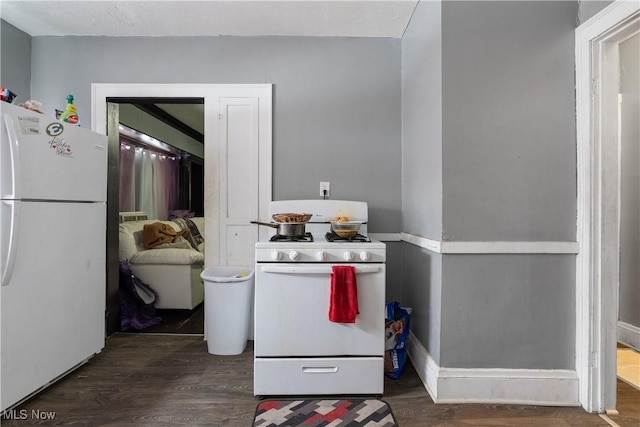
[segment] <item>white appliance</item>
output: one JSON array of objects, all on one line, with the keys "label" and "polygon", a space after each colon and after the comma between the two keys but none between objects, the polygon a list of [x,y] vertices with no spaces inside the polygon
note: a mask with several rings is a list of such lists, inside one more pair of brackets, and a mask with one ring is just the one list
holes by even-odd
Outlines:
[{"label": "white appliance", "polygon": [[0,337],[0,411],[13,407],[81,364],[104,347],[105,338],[107,141],[106,137],[5,102],[0,102],[1,139],[0,150],[0,262],[0,314],[1,318]]},{"label": "white appliance", "polygon": [[[367,238],[368,205],[363,202],[332,200],[291,200],[271,202],[270,213],[313,213],[312,219],[305,226],[306,235],[300,238],[283,238],[276,233],[267,241],[261,241],[255,244],[254,355],[254,395],[314,395],[383,394],[384,373],[385,270],[386,244]],[[334,323],[328,319],[332,265],[349,265],[355,267],[359,313],[355,323]],[[330,220],[338,215],[364,220],[359,234],[351,240],[327,240],[327,233],[331,231]]]}]

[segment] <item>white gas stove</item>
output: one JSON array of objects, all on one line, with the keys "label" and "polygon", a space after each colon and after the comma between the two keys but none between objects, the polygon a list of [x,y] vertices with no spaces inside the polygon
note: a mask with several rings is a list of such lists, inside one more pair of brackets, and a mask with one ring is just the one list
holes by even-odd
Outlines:
[{"label": "white gas stove", "polygon": [[[362,202],[327,200],[292,200],[271,202],[271,214],[289,212],[314,214],[305,227],[305,235],[292,238],[280,236],[274,231],[271,240],[256,243],[255,307],[254,346],[254,395],[315,395],[382,394],[384,378],[383,366],[384,346],[386,247],[384,243],[371,239],[367,235],[368,205]],[[358,313],[354,323],[338,323],[329,320],[330,283],[333,266],[353,266],[357,283]],[[346,216],[364,221],[358,235],[348,240],[338,239],[332,234],[330,220],[337,216]]]}]

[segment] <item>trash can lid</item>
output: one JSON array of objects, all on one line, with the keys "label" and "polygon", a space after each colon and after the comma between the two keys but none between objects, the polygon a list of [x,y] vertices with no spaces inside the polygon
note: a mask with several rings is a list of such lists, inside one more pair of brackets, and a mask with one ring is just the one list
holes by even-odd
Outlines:
[{"label": "trash can lid", "polygon": [[[219,273],[228,273],[231,271],[222,271],[221,272],[219,268],[217,272],[215,268],[207,268],[200,275],[203,280],[208,281],[223,283],[234,282],[239,282],[246,281],[252,279],[254,275],[254,271],[250,269],[240,269],[235,272],[231,272],[231,275],[227,276],[220,276]],[[212,275],[217,273],[219,275]]]}]

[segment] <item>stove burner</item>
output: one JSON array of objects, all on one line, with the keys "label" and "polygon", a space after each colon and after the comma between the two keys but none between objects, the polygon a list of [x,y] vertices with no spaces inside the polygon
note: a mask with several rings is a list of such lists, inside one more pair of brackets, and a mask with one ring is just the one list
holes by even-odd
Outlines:
[{"label": "stove burner", "polygon": [[312,235],[310,232],[306,232],[304,235],[298,236],[286,236],[277,234],[271,237],[270,240],[272,242],[313,242],[314,240]]},{"label": "stove burner", "polygon": [[371,242],[370,238],[360,234],[356,234],[356,235],[350,238],[338,236],[335,232],[327,232],[325,235],[326,240],[330,242]]}]

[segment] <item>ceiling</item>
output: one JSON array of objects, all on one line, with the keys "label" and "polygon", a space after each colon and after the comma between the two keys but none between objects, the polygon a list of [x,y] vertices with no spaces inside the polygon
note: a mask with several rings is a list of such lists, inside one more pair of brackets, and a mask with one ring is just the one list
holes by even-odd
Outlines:
[{"label": "ceiling", "polygon": [[141,110],[147,114],[163,122],[181,132],[196,141],[204,144],[204,103],[202,98],[166,98],[110,98],[109,101],[121,104],[129,104]]},{"label": "ceiling", "polygon": [[168,103],[166,104],[155,104],[156,107],[162,110],[167,114],[177,119],[200,134],[204,135],[204,103],[190,104],[174,104]]},{"label": "ceiling", "polygon": [[419,0],[345,0],[323,1],[295,0],[262,0],[252,1],[236,0],[162,1],[152,0],[122,1],[109,1],[87,0],[83,1],[1,0],[0,13],[3,20],[32,36],[58,36],[71,35],[94,36],[279,36],[340,37],[380,37],[401,38]]}]

